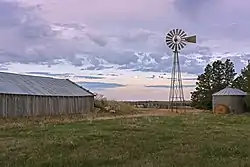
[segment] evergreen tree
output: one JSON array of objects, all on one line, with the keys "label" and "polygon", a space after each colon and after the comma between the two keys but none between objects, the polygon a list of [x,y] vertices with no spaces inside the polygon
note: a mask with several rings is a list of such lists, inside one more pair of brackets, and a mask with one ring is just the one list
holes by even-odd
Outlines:
[{"label": "evergreen tree", "polygon": [[233,82],[232,86],[235,88],[237,88],[250,93],[250,63],[249,61],[248,65],[241,70],[241,74],[238,76],[236,78]]},{"label": "evergreen tree", "polygon": [[[248,93],[249,94],[250,92],[250,61],[249,61],[247,66],[245,67],[241,70],[241,74],[238,76],[237,76],[232,85],[235,89],[236,88],[240,89]],[[248,111],[250,111],[250,95],[247,96],[245,97],[245,101]]]},{"label": "evergreen tree", "polygon": [[212,94],[221,90],[232,84],[233,81],[236,74],[234,68],[234,64],[228,59],[223,62],[220,60],[218,60],[212,63],[212,65],[208,64],[205,69],[203,74],[199,75],[197,79],[196,87],[194,92],[191,92],[191,98],[192,104],[191,102],[192,107],[194,107],[202,109],[211,109],[212,107]]},{"label": "evergreen tree", "polygon": [[191,106],[201,109],[206,109],[206,106],[210,106],[208,99],[209,99],[207,92],[210,92],[211,90],[211,83],[212,71],[212,67],[209,63],[204,70],[205,71],[204,73],[198,76],[196,84],[197,85],[194,92],[191,92]]},{"label": "evergreen tree", "polygon": [[227,59],[224,63],[224,81],[223,79],[224,83],[222,84],[232,86],[234,79],[236,75],[235,68],[234,70],[234,65],[232,61],[229,60],[231,59]]}]

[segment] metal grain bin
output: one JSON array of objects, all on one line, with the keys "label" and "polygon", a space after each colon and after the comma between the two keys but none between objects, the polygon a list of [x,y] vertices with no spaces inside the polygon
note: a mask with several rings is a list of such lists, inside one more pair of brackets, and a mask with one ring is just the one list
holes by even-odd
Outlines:
[{"label": "metal grain bin", "polygon": [[241,90],[227,87],[228,88],[223,89],[218,92],[213,94],[212,100],[213,106],[213,112],[218,113],[226,113],[227,111],[231,113],[241,113],[246,112],[246,106],[244,101],[244,97],[248,94],[247,93]]}]

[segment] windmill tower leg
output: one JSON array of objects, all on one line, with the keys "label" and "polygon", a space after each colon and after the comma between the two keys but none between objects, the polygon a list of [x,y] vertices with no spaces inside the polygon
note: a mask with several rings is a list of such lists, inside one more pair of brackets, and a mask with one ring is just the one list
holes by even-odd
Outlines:
[{"label": "windmill tower leg", "polygon": [[171,111],[171,112],[175,112],[182,111],[182,109],[185,113],[185,103],[183,89],[181,74],[181,70],[180,67],[178,51],[176,50],[175,49],[174,53],[172,69],[171,77],[171,81],[169,99],[169,103]]}]

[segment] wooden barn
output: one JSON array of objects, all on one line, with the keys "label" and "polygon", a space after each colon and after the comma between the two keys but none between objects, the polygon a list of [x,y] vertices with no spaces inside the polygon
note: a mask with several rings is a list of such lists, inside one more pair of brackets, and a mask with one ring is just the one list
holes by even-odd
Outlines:
[{"label": "wooden barn", "polygon": [[34,116],[46,116],[51,115],[66,114],[83,113],[92,112],[94,108],[94,94],[73,82],[67,79],[58,79],[46,77],[23,75],[11,73],[0,72],[0,117],[11,117]]}]

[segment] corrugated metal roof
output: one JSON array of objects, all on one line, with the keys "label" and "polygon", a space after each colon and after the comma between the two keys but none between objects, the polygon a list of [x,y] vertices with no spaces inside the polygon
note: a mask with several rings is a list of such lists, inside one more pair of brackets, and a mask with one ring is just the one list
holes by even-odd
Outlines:
[{"label": "corrugated metal roof", "polygon": [[35,95],[56,96],[93,96],[93,93],[85,89],[80,86],[69,80],[63,79],[58,79],[46,77],[35,76],[25,75],[10,73],[0,72],[0,93],[11,94]]},{"label": "corrugated metal roof", "polygon": [[223,89],[218,92],[213,94],[213,96],[242,96],[247,95],[247,93],[239,89],[232,88],[226,87],[228,88]]}]

